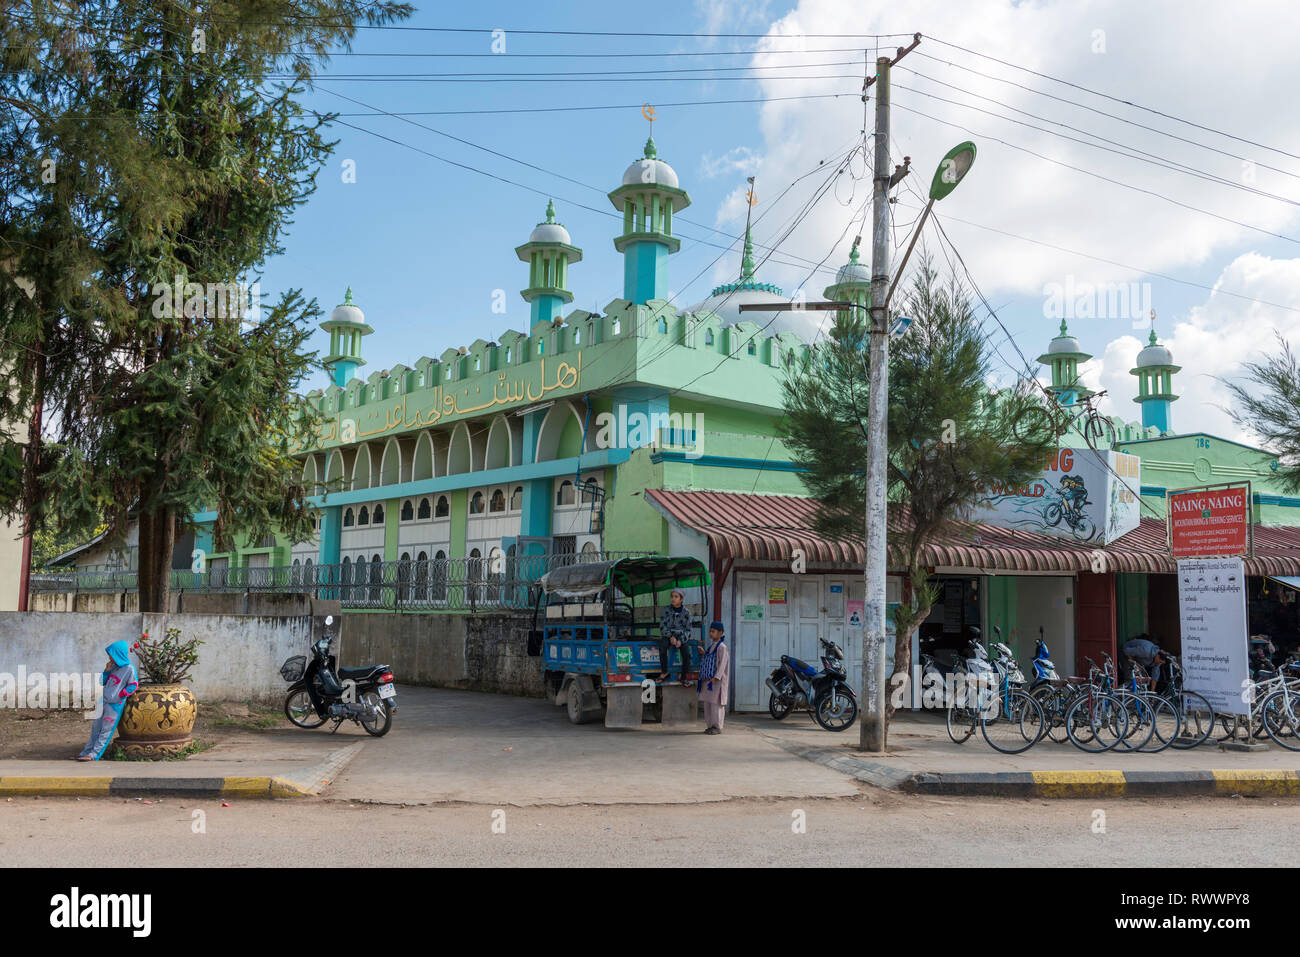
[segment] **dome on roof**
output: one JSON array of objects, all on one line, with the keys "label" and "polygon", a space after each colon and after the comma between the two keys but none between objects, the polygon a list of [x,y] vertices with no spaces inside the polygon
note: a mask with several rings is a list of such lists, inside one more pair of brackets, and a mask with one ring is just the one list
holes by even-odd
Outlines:
[{"label": "dome on roof", "polygon": [[764,337],[790,332],[806,343],[812,343],[822,325],[829,327],[834,314],[814,311],[752,311],[740,312],[739,305],[789,304],[792,300],[782,295],[779,288],[768,283],[726,283],[715,288],[710,296],[701,302],[689,307],[686,311],[693,313],[711,312],[721,319],[723,326],[729,326],[743,320],[754,323],[761,329]]},{"label": "dome on roof", "polygon": [[657,158],[657,151],[652,138],[647,140],[643,158],[635,161],[627,168],[622,179],[622,185],[656,185],[676,189],[680,187],[676,172],[667,163]]},{"label": "dome on roof", "polygon": [[1174,366],[1172,354],[1168,348],[1158,343],[1154,329],[1152,329],[1147,347],[1140,351],[1137,358],[1136,367],[1141,368],[1155,366]]},{"label": "dome on roof", "polygon": [[1057,354],[1081,354],[1081,348],[1077,339],[1069,334],[1065,320],[1062,320],[1060,327],[1060,334],[1051,340],[1048,350],[1048,355]]},{"label": "dome on roof", "polygon": [[330,322],[343,322],[361,325],[365,324],[364,312],[353,302],[350,286],[346,292],[344,302],[336,306],[330,316]]},{"label": "dome on roof", "polygon": [[530,235],[528,243],[558,243],[572,246],[570,235],[563,225],[556,222],[553,200],[549,200],[546,212],[546,220],[536,226]]},{"label": "dome on roof", "polygon": [[836,276],[836,284],[871,284],[871,272],[869,266],[859,261],[859,253],[856,243],[850,253],[849,262],[840,268]]}]

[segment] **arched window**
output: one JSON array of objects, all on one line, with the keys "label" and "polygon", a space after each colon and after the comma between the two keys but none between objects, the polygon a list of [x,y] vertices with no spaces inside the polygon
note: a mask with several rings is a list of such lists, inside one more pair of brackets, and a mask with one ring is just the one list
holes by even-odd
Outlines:
[{"label": "arched window", "polygon": [[435,555],[431,575],[433,583],[433,600],[438,601],[445,601],[447,596],[448,564],[444,550],[438,550]]},{"label": "arched window", "polygon": [[589,562],[596,561],[598,557],[598,550],[596,544],[589,541],[582,546],[579,562]]},{"label": "arched window", "polygon": [[793,366],[794,354],[793,350],[786,350],[784,358],[784,362],[787,368]]},{"label": "arched window", "polygon": [[415,572],[415,585],[414,596],[417,601],[424,601],[428,599],[428,579],[429,573],[427,552],[421,550],[417,556]]},{"label": "arched window", "polygon": [[545,341],[543,337],[539,337],[537,344],[537,355],[545,355]]},{"label": "arched window", "polygon": [[345,509],[343,520],[343,527],[352,527],[355,523],[355,518],[352,508]]},{"label": "arched window", "polygon": [[351,598],[350,590],[347,586],[350,584],[352,571],[350,558],[344,558],[340,572],[340,582],[343,586],[341,593],[341,597],[343,601],[349,601]]},{"label": "arched window", "polygon": [[510,365],[511,359],[512,351],[511,347],[507,347],[505,354],[505,363]]},{"label": "arched window", "polygon": [[484,497],[482,492],[475,492],[470,501],[469,514],[481,514],[484,510]]},{"label": "arched window", "polygon": [[430,518],[430,504],[428,498],[422,498],[418,507],[418,519],[423,520]]},{"label": "arched window", "polygon": [[575,504],[575,491],[572,482],[566,479],[561,483],[556,495],[556,506],[562,506]]},{"label": "arched window", "polygon": [[658,321],[658,332],[661,334],[666,334],[668,330],[667,322],[665,317],[661,316]]},{"label": "arched window", "polygon": [[382,524],[384,520],[384,509],[382,504],[377,504],[374,509],[373,518],[373,524]]},{"label": "arched window", "polygon": [[300,559],[295,558],[292,563],[291,578],[291,584],[299,584],[301,581],[301,564]]},{"label": "arched window", "polygon": [[581,331],[579,327],[575,327],[572,334],[573,336],[573,344],[576,346],[581,344]]},{"label": "arched window", "polygon": [[446,367],[445,375],[446,380],[450,380],[452,376],[452,368],[450,364]]},{"label": "arched window", "polygon": [[481,357],[476,355],[474,359],[474,367],[475,371],[480,371],[481,365]]},{"label": "arched window", "polygon": [[522,503],[523,490],[521,486],[515,488],[511,496],[509,507],[511,511],[517,511],[521,509]]},{"label": "arched window", "polygon": [[752,356],[756,355],[756,345],[752,338],[748,343],[747,347],[747,351],[748,355]]},{"label": "arched window", "polygon": [[382,576],[382,560],[380,555],[376,554],[371,557],[369,580],[371,585],[369,595],[370,602],[375,603],[379,602],[380,598],[380,587]]},{"label": "arched window", "polygon": [[359,526],[368,525],[370,521],[368,507],[362,506],[359,513],[357,523]]},{"label": "arched window", "polygon": [[[411,500],[404,500],[400,514],[400,521],[413,521],[415,514],[413,504]],[[426,505],[427,507],[427,500],[425,500]]]},{"label": "arched window", "polygon": [[409,552],[405,552],[401,555],[398,570],[398,600],[403,603],[409,599],[409,584],[411,577],[411,561]]},{"label": "arched window", "polygon": [[712,329],[707,329],[705,335],[705,344],[712,347],[715,343],[715,337]]},{"label": "arched window", "polygon": [[435,510],[435,517],[445,517],[449,516],[449,499],[445,496],[439,496]]},{"label": "arched window", "polygon": [[612,331],[614,335],[619,335],[621,330],[621,320],[618,318],[614,318],[612,326]]},{"label": "arched window", "polygon": [[490,497],[489,508],[489,512],[505,512],[506,504],[504,493],[501,489],[495,489]]},{"label": "arched window", "polygon": [[589,503],[597,501],[599,493],[600,487],[596,479],[590,476],[583,482],[581,493],[581,501],[584,503]]}]

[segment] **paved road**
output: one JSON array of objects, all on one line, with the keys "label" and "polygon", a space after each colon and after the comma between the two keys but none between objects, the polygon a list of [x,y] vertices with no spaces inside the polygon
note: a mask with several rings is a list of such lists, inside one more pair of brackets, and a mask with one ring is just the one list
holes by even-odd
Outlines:
[{"label": "paved road", "polygon": [[[304,845],[310,843],[313,866],[453,866],[782,865],[989,866],[1034,864],[1075,868],[1096,865],[1197,867],[1231,862],[1232,866],[1291,865],[1300,835],[1300,801],[1218,798],[1173,800],[1043,801],[917,797],[867,789],[852,798],[795,800],[746,799],[699,805],[619,805],[506,808],[472,805],[400,808],[311,799],[288,801],[166,801],[149,805],[134,800],[17,798],[0,802],[0,863],[10,866],[114,866],[164,863],[177,866],[302,866]],[[505,833],[493,833],[494,811],[504,813]],[[797,811],[804,812],[805,833],[792,830]],[[195,810],[203,811],[204,833],[194,833]]]},{"label": "paved road", "polygon": [[[523,806],[592,803],[697,803],[741,797],[833,797],[857,793],[857,783],[834,771],[792,755],[747,727],[729,725],[722,736],[671,730],[650,723],[637,730],[609,730],[601,722],[573,726],[562,709],[539,699],[413,687],[399,690],[399,708],[388,736],[368,742],[326,793],[327,797],[399,804],[424,804],[456,801]],[[356,731],[342,741],[346,728],[334,738],[339,743],[367,739]]]}]

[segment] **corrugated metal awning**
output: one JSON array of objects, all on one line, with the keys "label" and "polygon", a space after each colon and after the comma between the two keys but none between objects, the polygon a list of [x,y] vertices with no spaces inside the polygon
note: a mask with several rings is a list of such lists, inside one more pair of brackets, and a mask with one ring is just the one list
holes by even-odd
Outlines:
[{"label": "corrugated metal awning", "polygon": [[[647,501],[672,520],[706,537],[718,558],[791,561],[798,547],[808,562],[862,565],[865,559],[863,542],[829,539],[813,530],[816,501],[808,497],[704,491],[674,491],[653,489],[646,492]],[[1147,517],[1132,531],[1105,547],[1073,542],[1035,533],[976,523],[958,523],[923,546],[922,553],[928,565],[1016,572],[1056,572],[1103,571],[1173,574],[1177,565],[1168,552],[1165,522]],[[1300,576],[1300,526],[1255,526],[1255,556],[1245,560],[1248,575]],[[890,515],[890,567],[903,567],[895,540],[910,527],[905,516]]]}]

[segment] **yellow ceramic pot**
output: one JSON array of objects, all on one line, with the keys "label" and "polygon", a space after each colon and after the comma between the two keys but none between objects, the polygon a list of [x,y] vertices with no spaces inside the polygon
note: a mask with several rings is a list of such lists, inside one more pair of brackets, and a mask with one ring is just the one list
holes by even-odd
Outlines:
[{"label": "yellow ceramic pot", "polygon": [[190,689],[182,684],[141,684],[128,699],[118,726],[117,742],[131,758],[162,758],[177,754],[192,743],[194,722],[197,716],[197,701]]}]

